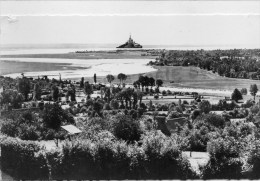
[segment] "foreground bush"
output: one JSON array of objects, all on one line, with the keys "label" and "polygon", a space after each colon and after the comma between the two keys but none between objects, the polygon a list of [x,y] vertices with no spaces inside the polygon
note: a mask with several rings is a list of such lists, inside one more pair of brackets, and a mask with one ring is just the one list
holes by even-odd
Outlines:
[{"label": "foreground bush", "polygon": [[162,132],[158,131],[154,131],[147,134],[142,139],[143,143],[142,147],[145,155],[146,155],[146,160],[144,161],[145,169],[146,171],[142,172],[147,174],[145,177],[148,179],[183,179],[194,178],[194,174],[191,170],[190,164],[187,159],[182,158],[180,148],[175,140],[169,137],[165,136]]},{"label": "foreground bush", "polygon": [[11,138],[7,138],[2,140],[1,145],[1,169],[16,179],[28,179],[32,180],[41,179],[47,179],[48,177],[49,172],[43,154],[41,154],[41,147],[37,144],[35,142],[29,141],[24,141],[17,139]]},{"label": "foreground bush", "polygon": [[260,177],[260,142],[259,140],[255,140],[257,141],[254,141],[252,145],[253,147],[250,151],[249,156],[247,161],[249,166],[250,168],[251,166],[251,171],[250,169],[248,175],[249,175],[251,179],[259,179]]},{"label": "foreground bush", "polygon": [[165,136],[159,132],[155,132],[147,135],[143,137],[143,146],[133,145],[129,145],[125,142],[121,141],[117,141],[107,133],[101,134],[99,141],[82,140],[65,143],[62,148],[49,151],[30,141],[24,141],[12,138],[7,139],[1,143],[2,155],[2,169],[17,179],[57,179],[62,180],[67,179],[71,180],[90,179],[182,179],[193,178],[194,175],[187,160],[181,157],[181,153],[173,140]]},{"label": "foreground bush", "polygon": [[202,173],[203,179],[238,179],[242,178],[242,163],[239,156],[239,148],[236,142],[236,140],[230,137],[226,137],[225,139],[221,138],[219,138],[215,140],[210,141],[208,144],[207,151],[208,151],[210,155],[210,159],[206,166],[202,169]]}]

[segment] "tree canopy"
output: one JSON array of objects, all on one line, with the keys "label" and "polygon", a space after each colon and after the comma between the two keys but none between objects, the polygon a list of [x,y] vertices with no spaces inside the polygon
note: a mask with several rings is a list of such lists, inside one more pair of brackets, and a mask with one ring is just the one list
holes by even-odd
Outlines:
[{"label": "tree canopy", "polygon": [[241,93],[238,89],[235,89],[231,96],[231,99],[237,102],[239,102],[237,101],[243,99],[243,97]]},{"label": "tree canopy", "polygon": [[250,92],[253,97],[254,95],[254,101],[255,99],[256,94],[258,91],[258,89],[256,84],[254,84],[250,86]]},{"label": "tree canopy", "polygon": [[111,84],[111,83],[114,79],[114,76],[110,74],[109,73],[106,77],[108,82]]}]

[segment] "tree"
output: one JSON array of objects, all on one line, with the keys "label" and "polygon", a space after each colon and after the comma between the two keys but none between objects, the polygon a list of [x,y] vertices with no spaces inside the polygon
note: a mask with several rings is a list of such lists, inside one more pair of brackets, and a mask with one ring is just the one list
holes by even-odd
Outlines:
[{"label": "tree", "polygon": [[198,107],[202,112],[203,113],[208,114],[211,110],[211,105],[209,101],[208,100],[204,100],[199,103]]},{"label": "tree", "polygon": [[19,79],[18,84],[18,88],[19,92],[23,94],[26,102],[28,99],[28,95],[30,92],[30,80],[28,78],[24,77],[21,79]]},{"label": "tree", "polygon": [[93,105],[93,109],[99,116],[101,111],[102,110],[104,105],[101,103],[102,102],[98,100],[94,102]]},{"label": "tree", "polygon": [[33,95],[34,93],[33,98],[35,100],[40,100],[41,98],[41,91],[42,93],[39,83],[36,83],[34,86],[34,91]]},{"label": "tree", "polygon": [[163,85],[163,81],[161,79],[157,79],[156,82],[156,84],[159,90],[159,86],[160,87]]},{"label": "tree", "polygon": [[258,89],[256,84],[254,84],[250,86],[250,92],[253,97],[254,95],[254,101],[255,99],[256,94],[258,91]]},{"label": "tree", "polygon": [[97,81],[96,78],[96,72],[94,75],[94,79],[95,85]]},{"label": "tree", "polygon": [[8,104],[11,103],[14,108],[20,108],[21,103],[24,101],[24,98],[22,94],[20,93],[17,92],[19,91],[8,89],[10,90],[5,90],[5,91],[1,93],[2,98],[2,102],[0,103],[4,104]]},{"label": "tree", "polygon": [[242,168],[243,164],[242,161],[239,156],[240,152],[239,149],[239,145],[238,145],[236,140],[231,137],[227,137],[223,138],[219,138],[210,140],[207,145],[207,152],[208,152],[210,156],[210,160],[208,162],[202,170],[202,175],[203,179],[241,179],[242,177]]},{"label": "tree", "polygon": [[74,124],[74,118],[70,115],[57,104],[55,103],[53,104],[49,104],[45,105],[44,111],[43,114],[43,121],[46,126],[46,127],[51,128],[57,130],[59,129],[62,124],[63,123],[67,123]]},{"label": "tree", "polygon": [[110,107],[113,109],[118,109],[119,108],[119,104],[117,100],[116,99],[112,99],[110,102]]},{"label": "tree", "polygon": [[232,94],[231,97],[231,99],[237,102],[239,102],[237,101],[243,99],[243,97],[240,91],[236,88]]},{"label": "tree", "polygon": [[141,105],[142,101],[142,99],[144,95],[140,90],[137,90],[136,92],[137,98],[139,101],[139,107]]},{"label": "tree", "polygon": [[122,83],[127,79],[127,75],[123,74],[124,73],[119,73],[117,77],[120,81],[120,84],[124,84]]},{"label": "tree", "polygon": [[155,87],[155,79],[152,77],[150,77],[149,80],[149,84],[151,87],[151,89],[154,85]]},{"label": "tree", "polygon": [[84,77],[82,77],[80,83],[80,87],[83,88],[84,86]]},{"label": "tree", "polygon": [[247,89],[246,88],[242,88],[240,92],[241,92],[242,95],[247,95]]},{"label": "tree", "polygon": [[142,92],[145,85],[144,76],[140,75],[138,81],[138,82],[142,88]]},{"label": "tree", "polygon": [[89,83],[88,80],[86,83],[85,81],[84,88],[84,93],[89,96],[91,95],[93,91],[92,87]]},{"label": "tree", "polygon": [[132,143],[135,141],[139,141],[141,137],[142,131],[140,127],[140,125],[138,121],[133,119],[130,115],[117,115],[115,118],[117,124],[115,124],[114,131],[113,129],[114,134],[117,138],[122,139],[128,142]]},{"label": "tree", "polygon": [[53,85],[52,88],[52,95],[53,101],[56,101],[54,102],[58,101],[59,95],[59,90],[57,86],[55,85]]},{"label": "tree", "polygon": [[76,101],[76,92],[75,87],[73,84],[69,90],[69,93],[71,97],[71,101],[74,102]]},{"label": "tree", "polygon": [[106,77],[108,82],[111,84],[114,79],[114,76],[110,74],[109,73]]},{"label": "tree", "polygon": [[139,80],[138,80],[134,82],[133,85],[135,88],[139,88],[140,90],[140,84]]}]

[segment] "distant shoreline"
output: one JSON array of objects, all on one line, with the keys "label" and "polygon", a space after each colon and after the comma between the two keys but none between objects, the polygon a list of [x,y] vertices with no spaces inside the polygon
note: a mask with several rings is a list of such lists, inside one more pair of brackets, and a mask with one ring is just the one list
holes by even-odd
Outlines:
[{"label": "distant shoreline", "polygon": [[[152,55],[148,52],[152,50],[139,49],[137,50],[131,49],[133,50],[114,50],[94,51],[86,51],[82,50],[82,53],[71,52],[69,53],[48,53],[28,54],[12,54],[0,55],[1,60],[2,59],[7,58],[51,58],[72,59],[154,59],[159,56],[155,55]],[[153,50],[156,52],[160,52],[161,50],[159,49],[157,50]]]}]

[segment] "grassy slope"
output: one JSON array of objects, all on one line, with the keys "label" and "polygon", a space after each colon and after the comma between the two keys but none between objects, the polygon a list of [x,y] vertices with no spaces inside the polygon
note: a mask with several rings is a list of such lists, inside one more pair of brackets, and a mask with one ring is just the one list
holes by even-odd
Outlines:
[{"label": "grassy slope", "polygon": [[[259,88],[260,86],[260,81],[254,80],[242,79],[238,79],[228,78],[222,77],[209,71],[203,70],[196,67],[182,67],[178,66],[172,67],[168,67],[164,66],[166,67],[157,67],[160,69],[156,72],[147,73],[147,76],[152,76],[155,78],[164,80],[165,84],[165,85],[182,87],[199,88],[214,89],[229,90],[233,90],[236,88],[245,88],[249,89],[250,85],[253,84],[257,84]],[[174,81],[174,83],[170,83],[170,81]]]},{"label": "grassy slope", "polygon": [[[246,88],[249,90],[251,84],[256,84],[260,89],[260,81],[256,80],[242,79],[238,79],[228,78],[222,77],[209,71],[203,70],[196,67],[185,67],[177,66],[173,67],[164,66],[160,67],[155,67],[158,71],[142,74],[157,79],[162,79],[164,82],[163,86],[178,87],[186,87],[191,88],[210,89],[229,90],[233,90],[236,88],[240,89],[242,88]],[[136,75],[129,75],[125,83],[132,83],[137,80],[140,74]],[[98,77],[98,82],[107,82],[105,77]],[[93,82],[93,78],[86,78],[91,82]],[[114,84],[115,83],[119,82],[115,76]],[[174,84],[169,82],[174,81]]]}]

